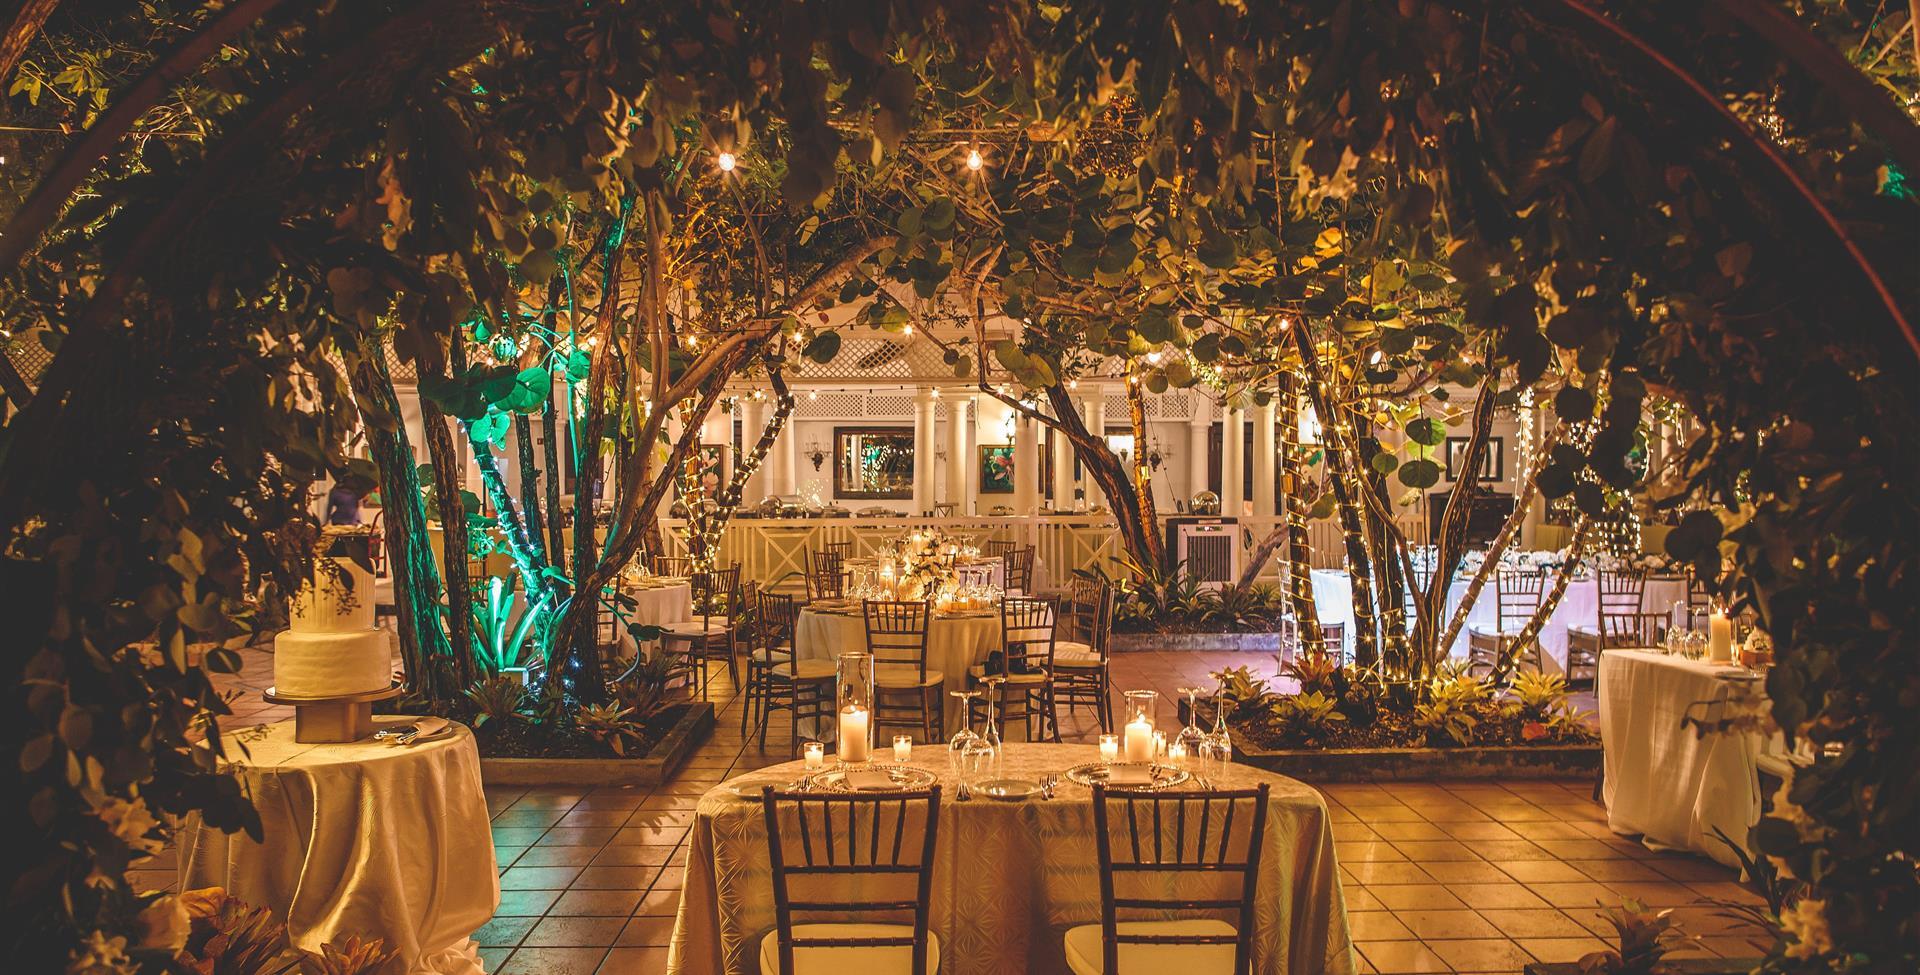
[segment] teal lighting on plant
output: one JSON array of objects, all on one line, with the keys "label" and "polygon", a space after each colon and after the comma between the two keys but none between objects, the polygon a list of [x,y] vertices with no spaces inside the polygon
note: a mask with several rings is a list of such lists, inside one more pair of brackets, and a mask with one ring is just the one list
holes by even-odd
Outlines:
[{"label": "teal lighting on plant", "polygon": [[1920,202],[1920,190],[1916,190],[1912,180],[1897,164],[1890,162],[1883,167],[1884,173],[1881,186],[1881,194],[1894,198],[1911,202]]}]

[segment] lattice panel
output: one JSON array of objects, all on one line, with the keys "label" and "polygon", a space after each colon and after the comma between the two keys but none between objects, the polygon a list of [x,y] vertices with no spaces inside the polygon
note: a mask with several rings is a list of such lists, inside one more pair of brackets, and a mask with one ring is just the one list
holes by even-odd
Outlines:
[{"label": "lattice panel", "polygon": [[796,415],[802,419],[860,419],[866,415],[866,397],[857,393],[819,393],[817,397],[804,395],[797,398],[795,406]]},{"label": "lattice panel", "polygon": [[881,394],[866,396],[866,416],[873,418],[912,418],[914,411],[914,401],[911,395]]},{"label": "lattice panel", "polygon": [[839,380],[856,381],[934,379],[949,380],[953,378],[952,370],[944,362],[940,348],[922,338],[893,339],[884,337],[846,337],[844,332],[841,350],[831,363],[823,364],[804,359],[798,363],[797,377],[799,381],[810,382]]}]

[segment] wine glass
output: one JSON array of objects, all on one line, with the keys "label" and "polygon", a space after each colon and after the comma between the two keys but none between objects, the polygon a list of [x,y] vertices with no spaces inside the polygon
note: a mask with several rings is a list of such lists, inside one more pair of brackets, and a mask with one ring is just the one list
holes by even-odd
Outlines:
[{"label": "wine glass", "polygon": [[949,691],[948,693],[961,701],[963,728],[950,737],[948,756],[950,772],[958,776],[962,773],[962,755],[967,745],[980,740],[980,736],[973,730],[971,720],[972,715],[971,701],[979,696],[980,692],[976,690]]},{"label": "wine glass", "polygon": [[1215,775],[1224,774],[1226,767],[1232,763],[1232,742],[1227,723],[1227,706],[1224,699],[1224,681],[1214,697],[1214,727],[1207,737],[1208,750],[1212,763],[1208,773],[1209,783]]},{"label": "wine glass", "polygon": [[988,676],[981,679],[988,686],[985,724],[980,738],[992,749],[992,771],[995,778],[999,777],[1003,747],[1003,741],[997,718],[997,706],[1001,698],[1001,689],[1006,680],[1005,676]]},{"label": "wine glass", "polygon": [[971,800],[974,787],[980,786],[996,777],[995,770],[996,750],[982,738],[967,742],[961,753],[959,779],[959,801]]},{"label": "wine glass", "polygon": [[1196,698],[1203,688],[1197,687],[1179,687],[1178,691],[1187,697],[1188,723],[1177,733],[1173,743],[1180,746],[1180,754],[1184,754],[1191,760],[1198,760],[1208,743],[1207,735],[1198,725],[1198,716],[1196,706]]}]

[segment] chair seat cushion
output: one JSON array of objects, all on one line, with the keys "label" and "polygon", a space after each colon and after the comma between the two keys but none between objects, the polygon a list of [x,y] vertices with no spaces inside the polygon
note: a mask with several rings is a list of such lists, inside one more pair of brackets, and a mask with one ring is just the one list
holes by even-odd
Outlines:
[{"label": "chair seat cushion", "polygon": [[[1165,975],[1174,971],[1181,975],[1231,975],[1235,958],[1235,946],[1231,944],[1134,944],[1122,942],[1118,947],[1119,972],[1105,975]],[[1064,948],[1067,964],[1076,975],[1103,975],[1103,930],[1100,924],[1074,926],[1064,935]],[[1118,933],[1145,935],[1235,935],[1235,928],[1223,921],[1211,919],[1121,922],[1116,925]]]},{"label": "chair seat cushion", "polygon": [[1491,639],[1502,638],[1513,638],[1519,636],[1521,632],[1520,628],[1504,629],[1497,626],[1478,623],[1473,623],[1468,626],[1469,635]]},{"label": "chair seat cushion", "polygon": [[767,671],[775,677],[790,679],[810,680],[831,679],[837,675],[835,665],[832,661],[814,659],[776,664]]},{"label": "chair seat cushion", "polygon": [[944,683],[944,674],[940,671],[928,669],[922,677],[917,667],[906,664],[882,664],[874,667],[874,682],[876,686],[887,688],[905,688],[935,686]]},{"label": "chair seat cushion", "polygon": [[[858,975],[911,972],[912,950],[909,946],[815,947],[796,946],[794,950],[794,975]],[[841,938],[912,937],[913,929],[910,925],[863,923],[811,923],[792,925],[792,935],[796,940],[810,938]],[[779,933],[776,929],[764,936],[760,947],[759,964],[762,975],[779,975]],[[934,975],[939,968],[939,943],[936,933],[928,930],[927,973]]]},{"label": "chair seat cushion", "polygon": [[668,633],[678,636],[691,636],[724,635],[730,628],[731,622],[726,616],[697,617],[684,621],[662,624],[662,628]]},{"label": "chair seat cushion", "polygon": [[791,650],[786,648],[763,648],[754,650],[751,655],[752,660],[758,663],[777,663],[789,661],[792,655]]},{"label": "chair seat cushion", "polygon": [[[1004,675],[1006,682],[1010,684],[1036,684],[1045,683],[1051,676],[1044,670],[1030,673],[1013,673]],[[989,675],[984,664],[974,664],[969,669],[969,674],[977,681]],[[994,676],[1003,676],[996,673]]]},{"label": "chair seat cushion", "polygon": [[1068,668],[1077,667],[1099,667],[1102,662],[1097,650],[1087,644],[1075,641],[1058,641],[1055,645],[1054,663],[1058,667]]}]

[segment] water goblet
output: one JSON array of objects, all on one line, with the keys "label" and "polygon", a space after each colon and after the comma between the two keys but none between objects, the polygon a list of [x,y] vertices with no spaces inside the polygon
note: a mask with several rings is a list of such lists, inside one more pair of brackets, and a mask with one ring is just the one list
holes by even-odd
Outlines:
[{"label": "water goblet", "polygon": [[962,769],[962,754],[968,744],[981,740],[979,735],[972,729],[972,700],[981,694],[976,690],[949,691],[949,695],[960,700],[963,727],[950,738],[948,746],[948,762],[950,772],[958,776]]}]

